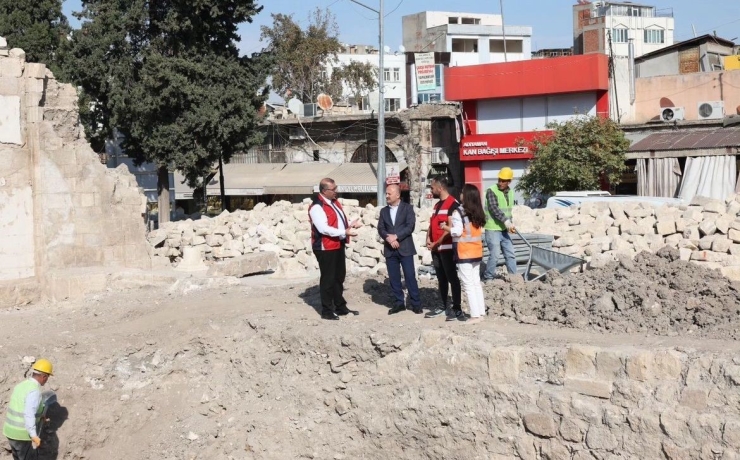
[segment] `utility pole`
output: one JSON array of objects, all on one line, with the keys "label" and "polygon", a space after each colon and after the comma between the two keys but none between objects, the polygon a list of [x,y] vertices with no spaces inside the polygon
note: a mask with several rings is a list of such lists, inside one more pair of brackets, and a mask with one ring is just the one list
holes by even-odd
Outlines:
[{"label": "utility pole", "polygon": [[500,6],[500,10],[502,18],[502,28],[503,44],[504,56],[505,62],[508,62],[507,55],[507,47],[506,43],[505,26],[504,16],[503,5],[503,0],[499,0]]},{"label": "utility pole", "polygon": [[378,81],[379,94],[377,140],[378,147],[377,178],[377,206],[385,206],[385,182],[386,178],[385,151],[385,110],[384,87],[385,83],[384,72],[384,0],[379,0],[379,9],[377,10],[355,0],[350,1],[378,14],[379,20],[379,58]]}]

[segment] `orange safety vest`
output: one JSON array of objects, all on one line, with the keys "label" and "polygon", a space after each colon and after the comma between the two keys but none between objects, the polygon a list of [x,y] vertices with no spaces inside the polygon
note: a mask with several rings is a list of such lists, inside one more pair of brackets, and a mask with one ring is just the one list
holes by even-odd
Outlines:
[{"label": "orange safety vest", "polygon": [[456,263],[469,263],[482,261],[483,255],[483,247],[482,242],[483,228],[472,225],[468,217],[462,213],[463,227],[463,233],[458,237],[453,237],[453,244],[456,248]]}]

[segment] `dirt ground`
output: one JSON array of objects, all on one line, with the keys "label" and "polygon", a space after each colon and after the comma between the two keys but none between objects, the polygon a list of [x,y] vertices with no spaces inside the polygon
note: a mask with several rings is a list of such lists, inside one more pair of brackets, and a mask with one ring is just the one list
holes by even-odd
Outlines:
[{"label": "dirt ground", "polygon": [[[32,356],[52,359],[56,371],[48,386],[57,393],[60,404],[51,414],[52,421],[45,431],[39,459],[264,459],[487,458],[491,448],[466,441],[450,421],[453,412],[468,411],[471,401],[447,400],[449,413],[433,416],[408,413],[403,420],[388,421],[389,400],[417,391],[420,398],[443,395],[452,386],[466,387],[476,382],[459,383],[460,376],[439,376],[433,368],[400,381],[379,361],[406,348],[423,352],[427,334],[442,333],[497,344],[559,345],[576,342],[602,346],[681,346],[713,351],[740,350],[735,328],[708,327],[718,334],[670,335],[680,327],[600,327],[594,319],[568,323],[531,308],[542,301],[515,302],[528,307],[518,313],[502,299],[514,292],[519,299],[561,295],[565,281],[526,285],[499,282],[486,286],[492,316],[476,325],[425,318],[408,311],[389,317],[390,289],[380,278],[349,278],[345,297],[362,315],[333,322],[321,321],[316,310],[321,307],[315,279],[283,280],[261,275],[236,281],[218,280],[206,283],[184,280],[173,287],[153,286],[94,295],[80,301],[33,305],[0,312],[0,400],[4,408],[13,386],[22,378]],[[422,300],[427,307],[438,303],[435,280],[422,279]],[[664,297],[658,289],[649,298],[679,300],[678,287],[653,281],[646,280],[667,290]],[[737,311],[738,300],[730,284],[723,284],[724,302],[734,302],[727,310]],[[592,306],[600,288],[594,284],[589,292],[574,292],[574,298],[592,299],[580,303]],[[616,314],[613,309],[582,309],[589,318]],[[625,279],[624,269],[643,277],[641,269],[611,267],[617,279]],[[639,268],[666,262],[653,258],[635,261]],[[623,285],[614,287],[622,297],[627,295]],[[389,424],[395,425],[393,437],[388,436]],[[676,308],[663,301],[663,311]],[[11,458],[0,448],[0,459]]]}]

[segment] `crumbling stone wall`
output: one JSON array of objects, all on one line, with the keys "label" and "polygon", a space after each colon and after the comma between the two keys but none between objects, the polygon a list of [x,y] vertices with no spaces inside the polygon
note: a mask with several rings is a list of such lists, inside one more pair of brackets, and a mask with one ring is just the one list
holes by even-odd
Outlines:
[{"label": "crumbling stone wall", "polygon": [[[104,286],[105,278],[90,279],[87,273],[81,278],[74,269],[104,267],[149,268],[151,264],[142,217],[145,203],[134,177],[123,168],[112,170],[105,167],[86,142],[78,119],[76,90],[70,85],[59,83],[43,64],[25,63],[25,53],[18,49],[0,49],[0,254],[0,291],[7,293],[9,285],[14,295],[5,297],[7,303],[29,300],[24,297],[45,294],[55,298],[69,297],[91,288]],[[25,286],[23,294],[19,294],[18,285]]]}]

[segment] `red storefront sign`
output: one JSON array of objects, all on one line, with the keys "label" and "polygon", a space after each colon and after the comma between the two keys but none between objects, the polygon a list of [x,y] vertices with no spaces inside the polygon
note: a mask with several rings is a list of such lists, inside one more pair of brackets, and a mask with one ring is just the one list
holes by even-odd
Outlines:
[{"label": "red storefront sign", "polygon": [[530,149],[529,144],[536,136],[549,134],[552,131],[540,131],[536,132],[529,132],[486,134],[468,135],[463,138],[460,144],[460,161],[467,161],[503,160],[522,159],[529,159],[533,158],[533,154]]}]

